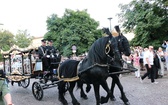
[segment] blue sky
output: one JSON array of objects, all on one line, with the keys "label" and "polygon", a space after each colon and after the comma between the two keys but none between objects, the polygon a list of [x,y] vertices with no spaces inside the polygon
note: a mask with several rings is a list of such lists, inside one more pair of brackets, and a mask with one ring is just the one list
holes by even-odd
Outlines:
[{"label": "blue sky", "polygon": [[23,30],[27,29],[29,34],[32,36],[42,36],[47,32],[46,29],[46,23],[47,17],[51,15],[52,14],[56,14],[60,17],[62,16],[66,8],[69,9],[76,10],[80,10],[87,9],[90,16],[100,23],[100,27],[109,27],[110,23],[108,19],[106,18],[110,17],[114,18],[111,20],[112,28],[114,25],[118,25],[118,19],[115,15],[120,11],[118,7],[119,3],[128,4],[128,3],[133,0],[115,0],[117,1],[111,0],[0,0],[0,23],[4,24],[5,25],[0,25],[0,29],[4,29],[8,30],[14,34],[16,34],[18,30]]}]

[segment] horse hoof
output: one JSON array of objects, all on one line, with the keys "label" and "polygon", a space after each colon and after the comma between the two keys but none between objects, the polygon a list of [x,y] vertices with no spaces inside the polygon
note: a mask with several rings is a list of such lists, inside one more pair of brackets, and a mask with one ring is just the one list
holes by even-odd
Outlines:
[{"label": "horse hoof", "polygon": [[68,105],[67,101],[65,100],[63,100],[59,98],[59,101],[64,105]]},{"label": "horse hoof", "polygon": [[102,96],[101,99],[101,104],[107,103],[108,101],[108,99],[107,98]]},{"label": "horse hoof", "polygon": [[68,103],[63,103],[63,105],[68,105]]},{"label": "horse hoof", "polygon": [[116,98],[114,97],[109,98],[112,100],[110,101],[116,101]]},{"label": "horse hoof", "polygon": [[64,105],[68,105],[67,101],[65,101],[61,103]]},{"label": "horse hoof", "polygon": [[130,103],[128,102],[124,102],[125,105],[130,105]]},{"label": "horse hoof", "polygon": [[130,105],[129,101],[127,100],[129,99],[125,99],[125,101],[121,96],[120,98],[124,103],[126,105]]},{"label": "horse hoof", "polygon": [[87,95],[81,95],[81,98],[86,99],[88,99]]},{"label": "horse hoof", "polygon": [[78,102],[74,103],[72,104],[74,105],[80,105],[80,103]]}]

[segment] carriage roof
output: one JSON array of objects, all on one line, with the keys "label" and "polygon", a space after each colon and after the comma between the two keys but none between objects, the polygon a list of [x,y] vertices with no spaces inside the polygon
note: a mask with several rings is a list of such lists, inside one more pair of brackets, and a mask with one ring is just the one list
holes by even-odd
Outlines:
[{"label": "carriage roof", "polygon": [[12,54],[16,54],[14,55],[18,54],[21,54],[30,53],[34,50],[37,49],[32,47],[30,48],[31,47],[24,48],[19,48],[18,46],[14,45],[15,46],[11,47],[11,49],[7,51],[1,51],[1,54],[4,56],[11,55]]}]

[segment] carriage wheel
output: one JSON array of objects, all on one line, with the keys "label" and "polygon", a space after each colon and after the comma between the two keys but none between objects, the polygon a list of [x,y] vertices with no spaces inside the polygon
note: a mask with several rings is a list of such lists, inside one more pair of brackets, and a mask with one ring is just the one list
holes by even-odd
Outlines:
[{"label": "carriage wheel", "polygon": [[27,88],[29,86],[30,82],[30,78],[28,78],[26,79],[21,81],[21,85],[23,88]]},{"label": "carriage wheel", "polygon": [[32,86],[32,92],[34,96],[37,100],[41,100],[43,97],[43,89],[40,84],[39,82],[34,82]]}]

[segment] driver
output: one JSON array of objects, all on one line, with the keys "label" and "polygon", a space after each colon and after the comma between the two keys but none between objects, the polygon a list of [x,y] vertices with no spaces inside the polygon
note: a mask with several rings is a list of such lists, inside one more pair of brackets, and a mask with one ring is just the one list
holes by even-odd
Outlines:
[{"label": "driver", "polygon": [[45,71],[48,71],[49,63],[48,64],[49,58],[47,55],[47,50],[48,52],[46,45],[46,41],[44,38],[42,41],[41,39],[41,44],[42,44],[39,48],[38,46],[38,51],[39,59],[41,59],[43,67],[44,72]]},{"label": "driver", "polygon": [[56,53],[57,53],[56,49],[53,45],[53,40],[48,40],[48,46],[47,47],[48,51],[48,55],[50,55],[50,57],[49,61],[50,67],[49,68],[51,72],[54,72],[52,71],[58,67],[55,67],[55,63],[57,62],[57,57]]},{"label": "driver", "polygon": [[51,58],[54,58],[56,55],[56,49],[53,45],[53,41],[52,40],[48,40],[48,47],[47,45],[48,52]]}]

